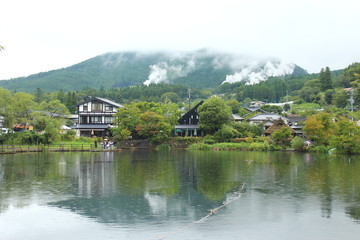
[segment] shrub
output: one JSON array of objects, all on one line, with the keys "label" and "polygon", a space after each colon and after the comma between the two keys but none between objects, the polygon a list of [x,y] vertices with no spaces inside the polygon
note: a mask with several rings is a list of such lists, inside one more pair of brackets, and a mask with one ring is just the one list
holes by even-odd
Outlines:
[{"label": "shrub", "polygon": [[250,143],[254,142],[254,138],[252,137],[245,137],[244,140],[245,138],[245,142]]},{"label": "shrub", "polygon": [[230,142],[237,143],[246,142],[246,139],[244,138],[235,138],[230,140],[232,141]]},{"label": "shrub", "polygon": [[268,137],[256,137],[255,140],[255,142],[263,142],[270,143],[271,141],[272,140]]},{"label": "shrub", "polygon": [[316,146],[312,148],[311,147],[311,151],[318,153],[328,153],[329,150],[326,146],[322,145],[318,145],[320,146]]},{"label": "shrub", "polygon": [[270,148],[270,144],[269,144],[266,142],[260,143],[262,142],[254,142],[249,145],[249,150],[254,151],[268,151]]},{"label": "shrub", "polygon": [[214,135],[215,139],[219,142],[227,142],[231,140],[233,138],[238,135],[238,131],[233,127],[229,125],[223,125]]},{"label": "shrub", "polygon": [[68,131],[67,132],[67,133],[61,135],[61,140],[64,141],[71,141],[75,140],[75,138],[76,132],[74,130],[70,130]]},{"label": "shrub", "polygon": [[298,137],[293,138],[291,141],[291,147],[295,149],[297,151],[304,151],[306,150],[306,146],[304,142],[304,139],[300,137],[296,136]]},{"label": "shrub", "polygon": [[216,143],[216,141],[213,136],[209,135],[208,135],[203,138],[203,142],[207,144],[212,144]]},{"label": "shrub", "polygon": [[188,149],[193,150],[211,150],[211,145],[210,145],[203,143],[197,143],[190,145]]}]

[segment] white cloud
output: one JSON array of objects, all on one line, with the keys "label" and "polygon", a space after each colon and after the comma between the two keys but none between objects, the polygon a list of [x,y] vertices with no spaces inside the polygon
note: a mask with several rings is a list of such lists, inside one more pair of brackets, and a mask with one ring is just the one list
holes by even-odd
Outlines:
[{"label": "white cloud", "polygon": [[254,61],[249,64],[242,67],[241,71],[237,71],[232,75],[227,75],[225,81],[222,83],[232,83],[244,81],[248,84],[252,85],[268,79],[268,77],[275,76],[280,76],[293,73],[295,66],[294,64],[281,62],[271,61],[267,61],[265,64]]}]

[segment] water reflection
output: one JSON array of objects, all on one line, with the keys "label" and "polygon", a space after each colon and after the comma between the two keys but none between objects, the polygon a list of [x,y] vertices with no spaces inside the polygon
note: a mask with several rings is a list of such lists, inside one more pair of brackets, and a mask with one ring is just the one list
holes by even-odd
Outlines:
[{"label": "water reflection", "polygon": [[181,151],[167,152],[145,151],[125,151],[121,153],[56,153],[5,155],[0,156],[0,217],[9,207],[22,208],[33,204],[49,206],[68,210],[103,223],[131,224],[141,222],[162,223],[176,219],[181,222],[190,222],[198,220],[207,214],[208,210],[220,205],[246,182],[246,195],[250,202],[257,203],[257,209],[262,211],[264,218],[267,214],[278,215],[275,211],[282,211],[283,206],[275,203],[285,204],[287,211],[302,212],[311,204],[311,209],[318,208],[322,218],[332,218],[335,208],[339,209],[356,222],[360,223],[360,157],[330,156],[280,152],[273,153],[251,152],[193,152]]}]

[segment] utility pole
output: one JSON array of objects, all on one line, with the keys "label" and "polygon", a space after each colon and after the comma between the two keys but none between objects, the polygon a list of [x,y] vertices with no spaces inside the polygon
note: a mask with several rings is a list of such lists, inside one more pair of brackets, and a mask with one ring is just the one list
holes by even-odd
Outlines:
[{"label": "utility pole", "polygon": [[191,108],[191,88],[188,88],[188,93],[189,107],[189,111]]},{"label": "utility pole", "polygon": [[[350,103],[350,109],[351,113],[353,112],[353,108],[354,100],[353,98],[354,94],[354,90],[355,89],[351,88],[350,93],[350,101],[349,99]],[[353,120],[353,115],[351,114],[351,123]]]}]

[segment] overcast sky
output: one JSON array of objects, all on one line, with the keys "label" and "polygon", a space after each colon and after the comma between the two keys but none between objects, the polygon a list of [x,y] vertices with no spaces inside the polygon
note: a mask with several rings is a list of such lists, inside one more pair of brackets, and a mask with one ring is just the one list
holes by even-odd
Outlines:
[{"label": "overcast sky", "polygon": [[232,53],[250,55],[258,57],[276,57],[296,64],[311,72],[319,72],[322,67],[328,66],[333,70],[347,67],[351,63],[360,61],[360,0],[221,0],[101,0],[97,1],[89,0],[8,0],[2,2],[0,6],[0,45],[7,47],[0,54],[0,79],[18,77],[70,66],[90,58],[107,52],[132,50],[139,51],[174,50],[189,51],[205,48]]}]

